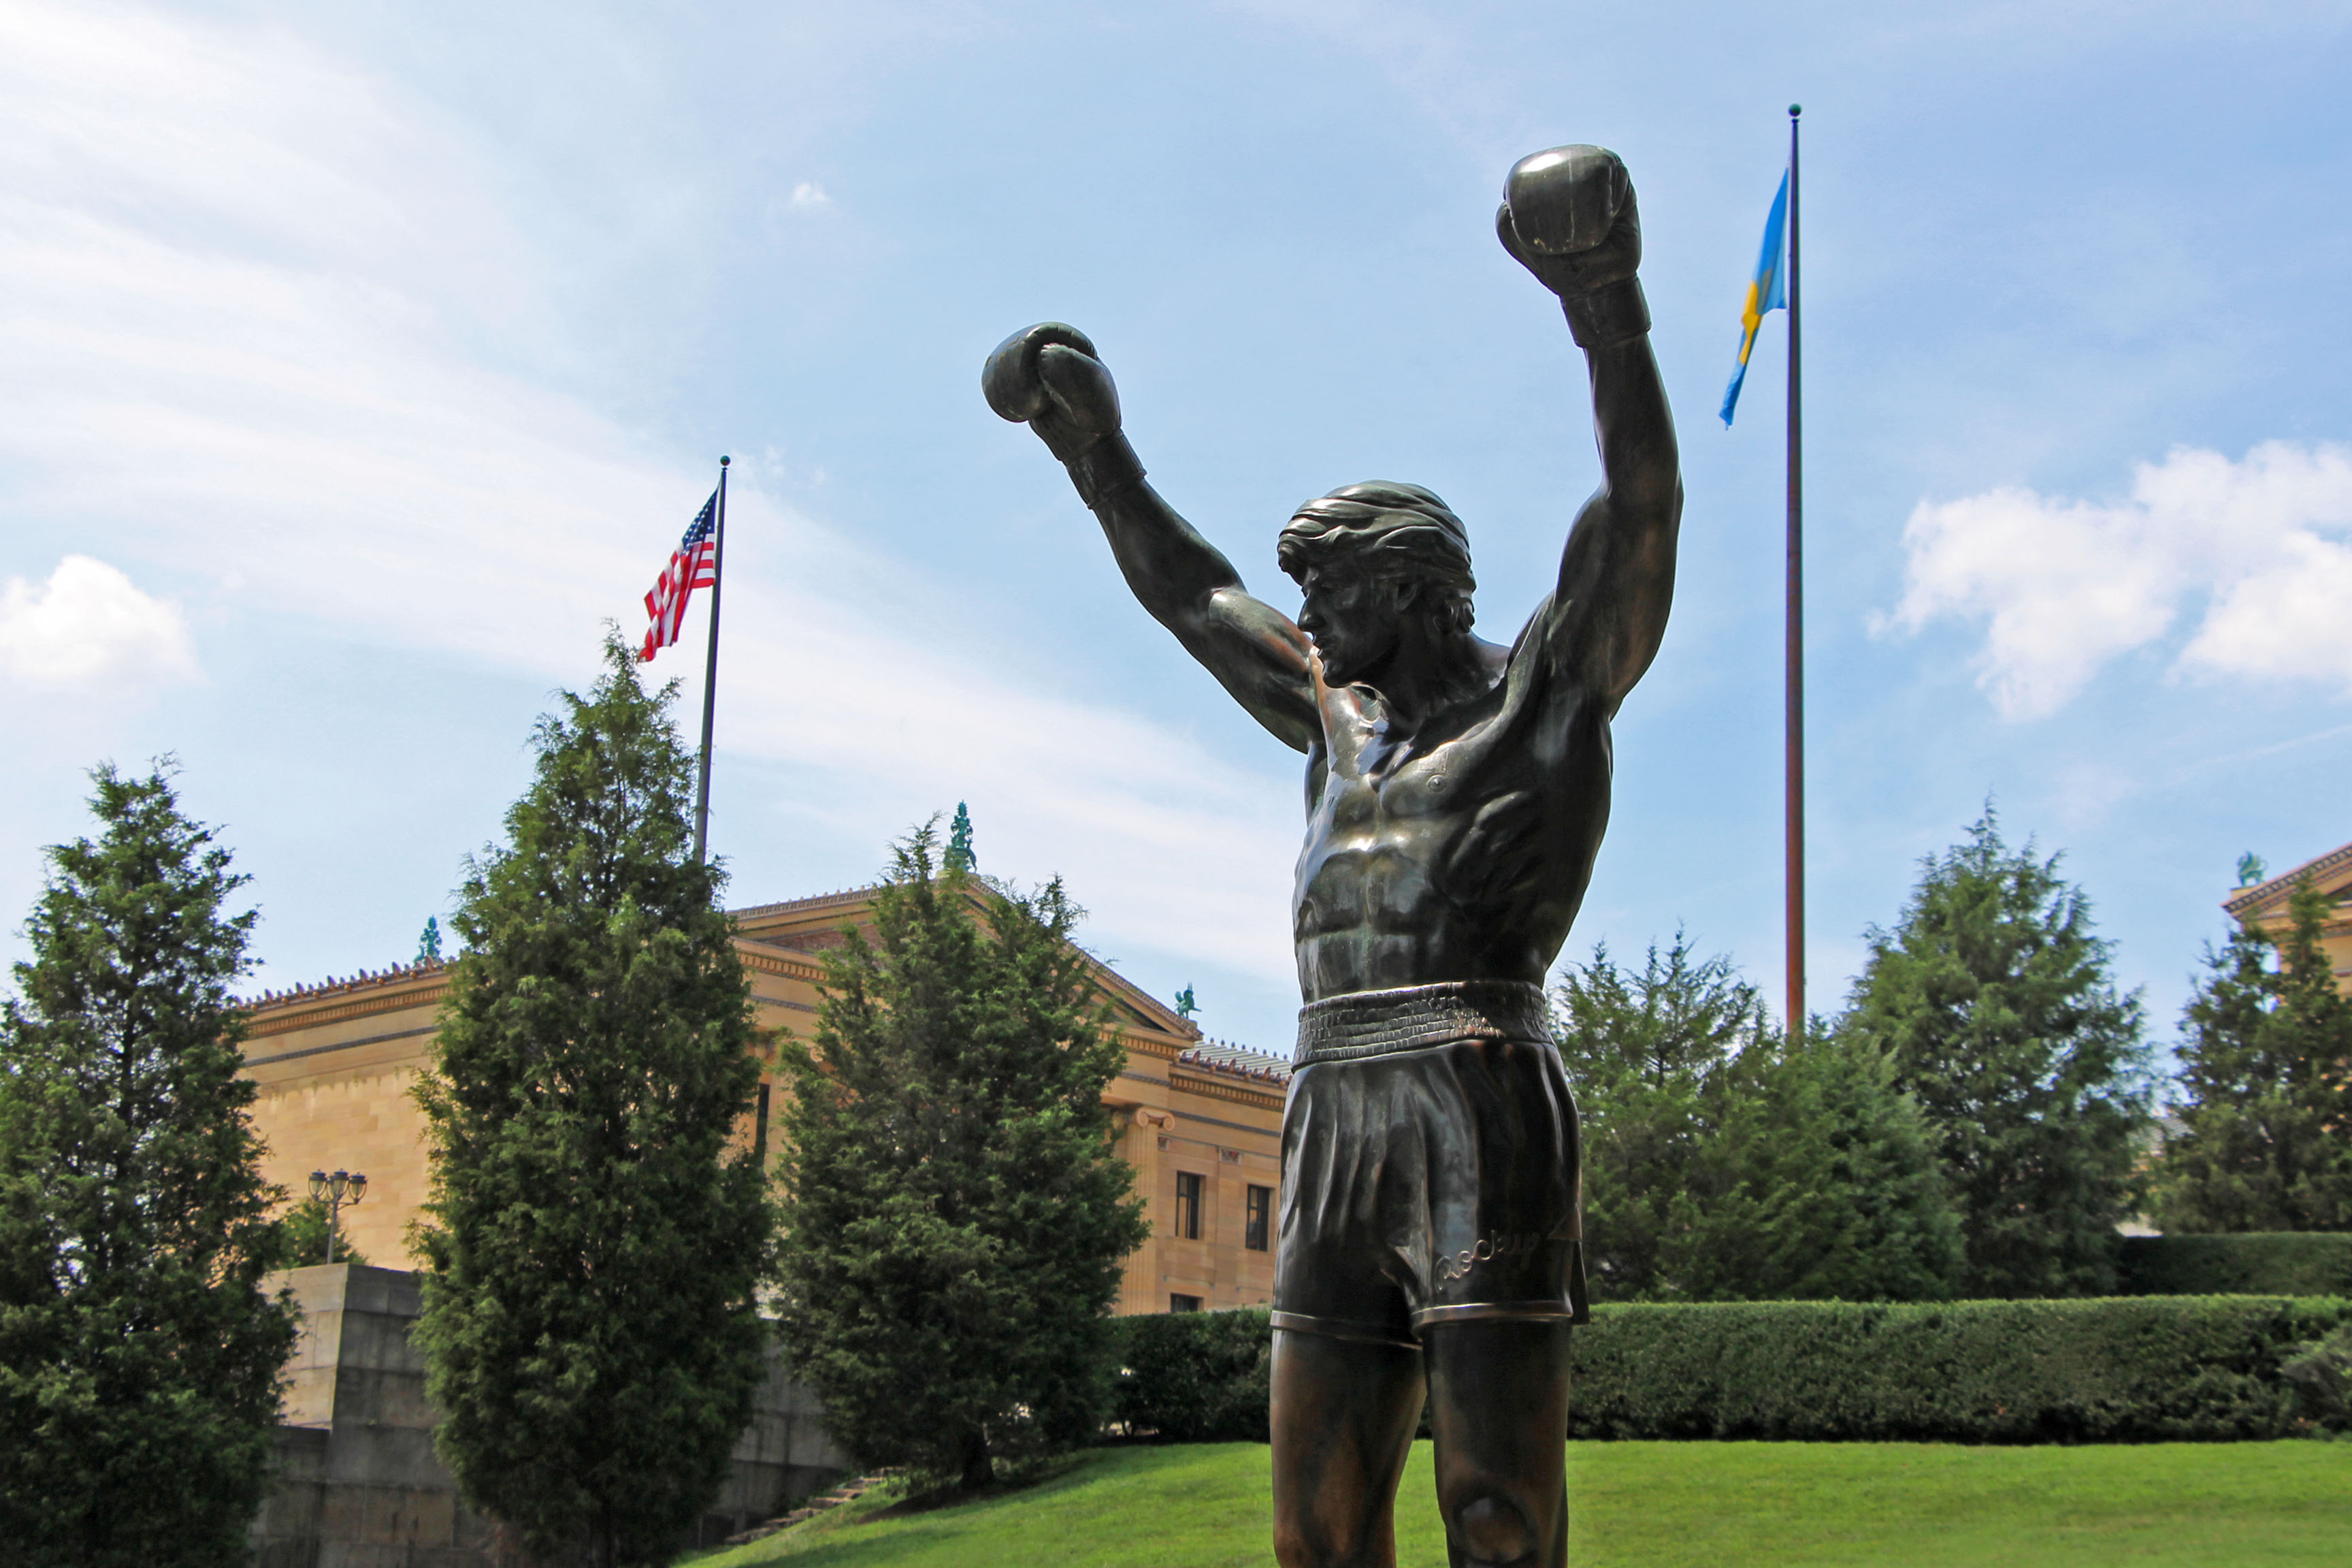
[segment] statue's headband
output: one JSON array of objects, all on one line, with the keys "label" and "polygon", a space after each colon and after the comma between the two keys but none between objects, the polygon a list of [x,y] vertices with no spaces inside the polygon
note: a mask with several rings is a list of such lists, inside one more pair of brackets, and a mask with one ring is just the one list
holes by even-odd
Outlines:
[{"label": "statue's headband", "polygon": [[1437,496],[1422,487],[1400,483],[1374,482],[1347,486],[1301,506],[1283,530],[1276,547],[1280,567],[1296,579],[1312,563],[1354,557],[1369,569],[1392,565],[1438,576],[1467,591],[1475,587],[1465,530],[1461,521]]}]

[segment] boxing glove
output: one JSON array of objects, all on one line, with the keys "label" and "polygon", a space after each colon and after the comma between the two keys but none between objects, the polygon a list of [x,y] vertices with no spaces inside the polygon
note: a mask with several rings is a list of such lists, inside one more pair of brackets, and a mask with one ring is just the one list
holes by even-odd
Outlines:
[{"label": "boxing glove", "polygon": [[1141,478],[1144,471],[1120,431],[1120,412],[1115,383],[1085,334],[1062,322],[1037,323],[1006,339],[989,357],[982,371],[982,390],[991,407],[1007,421],[1026,422],[1069,470],[1082,498],[1090,508],[1118,489]]},{"label": "boxing glove", "polygon": [[1586,348],[1604,346],[1646,332],[1651,322],[1636,275],[1642,251],[1638,209],[1629,173],[1613,152],[1578,143],[1548,150],[1518,160],[1507,177],[1504,202],[1497,214],[1497,235],[1506,249],[1560,299],[1576,340]]}]

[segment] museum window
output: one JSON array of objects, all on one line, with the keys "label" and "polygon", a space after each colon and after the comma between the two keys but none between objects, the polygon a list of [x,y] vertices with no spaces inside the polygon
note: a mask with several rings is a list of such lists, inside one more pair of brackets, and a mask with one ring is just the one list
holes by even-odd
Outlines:
[{"label": "museum window", "polygon": [[1200,1312],[1203,1306],[1203,1300],[1201,1296],[1171,1293],[1170,1299],[1170,1312]]},{"label": "museum window", "polygon": [[1245,1230],[1244,1245],[1247,1250],[1268,1251],[1273,1188],[1251,1184],[1246,1191]]},{"label": "museum window", "polygon": [[1203,1176],[1192,1173],[1178,1173],[1176,1178],[1175,1234],[1179,1238],[1192,1240],[1201,1239]]}]

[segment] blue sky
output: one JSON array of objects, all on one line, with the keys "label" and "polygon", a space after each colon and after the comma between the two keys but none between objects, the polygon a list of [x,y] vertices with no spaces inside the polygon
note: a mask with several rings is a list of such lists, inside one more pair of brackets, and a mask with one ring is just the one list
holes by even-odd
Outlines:
[{"label": "blue sky", "polygon": [[[1770,985],[1780,968],[1780,320],[1767,326],[1737,429],[1714,417],[1791,100],[1805,103],[1812,1003],[1832,1005],[1917,870],[1993,797],[2011,835],[2063,851],[2165,1038],[2242,850],[2283,867],[2352,838],[2341,785],[2352,736],[2352,367],[2342,301],[2352,278],[2352,6],[2336,5],[1570,5],[1286,3],[1177,5],[152,5],[0,0],[0,911],[29,907],[43,845],[79,831],[89,763],[177,752],[190,808],[224,826],[262,907],[260,984],[403,961],[529,773],[524,737],[555,688],[591,679],[601,622],[640,625],[639,600],[729,451],[736,459],[713,836],[746,904],[866,882],[908,825],[969,800],[984,870],[1028,882],[1059,871],[1091,911],[1089,943],[1157,994],[1194,984],[1213,1035],[1283,1049],[1296,1002],[1285,927],[1299,791],[1295,767],[1132,603],[1055,464],[980,400],[980,361],[1011,330],[1058,317],[1092,333],[1119,380],[1131,436],[1160,487],[1286,609],[1272,538],[1298,500],[1367,477],[1428,483],[1469,522],[1486,635],[1506,637],[1542,592],[1594,468],[1580,363],[1551,303],[1493,242],[1491,209],[1516,156],[1570,140],[1618,149],[1640,187],[1657,347],[1681,422],[1689,494],[1677,604],[1663,655],[1620,718],[1616,815],[1570,953],[1690,932]],[[659,663],[698,704],[698,656]]]}]

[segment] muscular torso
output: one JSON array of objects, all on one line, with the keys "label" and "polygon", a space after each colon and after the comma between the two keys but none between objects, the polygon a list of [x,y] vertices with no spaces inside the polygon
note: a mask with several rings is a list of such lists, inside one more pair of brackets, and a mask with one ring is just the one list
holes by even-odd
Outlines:
[{"label": "muscular torso", "polygon": [[1297,873],[1293,929],[1303,999],[1451,980],[1505,979],[1541,983],[1564,941],[1581,900],[1607,822],[1611,769],[1609,715],[1602,703],[1535,658],[1514,659],[1488,690],[1432,715],[1410,733],[1400,733],[1365,688],[1316,688],[1323,738],[1307,754],[1307,827]]}]

